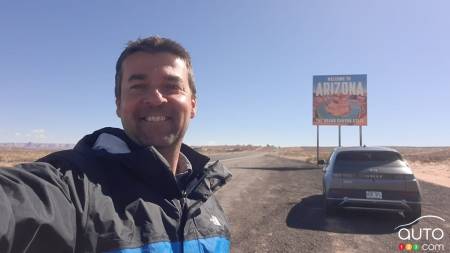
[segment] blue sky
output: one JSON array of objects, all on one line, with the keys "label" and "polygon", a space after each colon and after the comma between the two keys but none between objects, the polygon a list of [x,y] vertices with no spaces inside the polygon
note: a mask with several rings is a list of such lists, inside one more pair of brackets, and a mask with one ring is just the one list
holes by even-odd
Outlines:
[{"label": "blue sky", "polygon": [[[363,128],[363,143],[372,145],[450,146],[448,103],[450,96],[450,20],[448,13],[450,2],[399,0],[362,1],[358,0],[322,1],[273,0],[225,1],[212,0],[204,1],[120,1],[98,0],[91,1],[5,1],[0,4],[1,55],[0,96],[0,142],[29,142],[74,143],[84,135],[104,126],[121,127],[115,112],[113,87],[115,62],[127,41],[152,35],[165,36],[176,40],[185,46],[192,55],[198,91],[198,116],[192,121],[185,142],[194,145],[241,144],[271,144],[279,146],[303,146],[316,144],[316,127],[312,125],[312,75],[367,74],[368,85],[368,126]],[[337,145],[337,127],[320,127],[320,145]],[[342,127],[342,145],[359,145],[358,127]]]}]

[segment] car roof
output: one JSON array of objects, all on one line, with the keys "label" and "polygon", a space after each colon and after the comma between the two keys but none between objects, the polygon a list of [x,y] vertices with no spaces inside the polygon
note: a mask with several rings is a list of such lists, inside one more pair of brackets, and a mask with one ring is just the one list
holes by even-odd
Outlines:
[{"label": "car roof", "polygon": [[399,153],[398,151],[392,148],[386,147],[375,147],[359,146],[356,146],[352,147],[339,147],[335,148],[335,152],[352,151],[387,151]]}]

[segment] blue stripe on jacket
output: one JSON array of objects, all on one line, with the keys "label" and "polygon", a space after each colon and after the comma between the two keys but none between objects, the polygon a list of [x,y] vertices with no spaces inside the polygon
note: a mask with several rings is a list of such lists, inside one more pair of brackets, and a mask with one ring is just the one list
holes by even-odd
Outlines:
[{"label": "blue stripe on jacket", "polygon": [[[210,238],[191,240],[183,242],[184,253],[226,253],[230,252],[230,241],[223,237],[212,237]],[[170,253],[181,253],[182,251],[180,242],[158,242],[154,243],[150,243],[137,248],[119,249],[107,252],[110,253]]]}]

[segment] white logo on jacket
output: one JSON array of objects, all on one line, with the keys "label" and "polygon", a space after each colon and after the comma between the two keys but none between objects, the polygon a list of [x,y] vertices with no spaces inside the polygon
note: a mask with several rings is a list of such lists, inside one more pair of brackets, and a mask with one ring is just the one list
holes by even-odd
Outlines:
[{"label": "white logo on jacket", "polygon": [[210,220],[214,225],[221,226],[221,224],[216,216],[212,215],[210,219]]}]

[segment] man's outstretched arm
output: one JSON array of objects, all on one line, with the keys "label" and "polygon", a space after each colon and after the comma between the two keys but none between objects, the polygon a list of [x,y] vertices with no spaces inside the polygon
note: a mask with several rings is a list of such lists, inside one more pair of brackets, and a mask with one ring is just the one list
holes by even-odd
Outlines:
[{"label": "man's outstretched arm", "polygon": [[12,168],[0,168],[0,252],[75,252],[77,228],[76,215],[75,206],[71,199],[69,187],[61,173],[51,165],[46,163],[35,162],[33,163],[22,164]]}]

